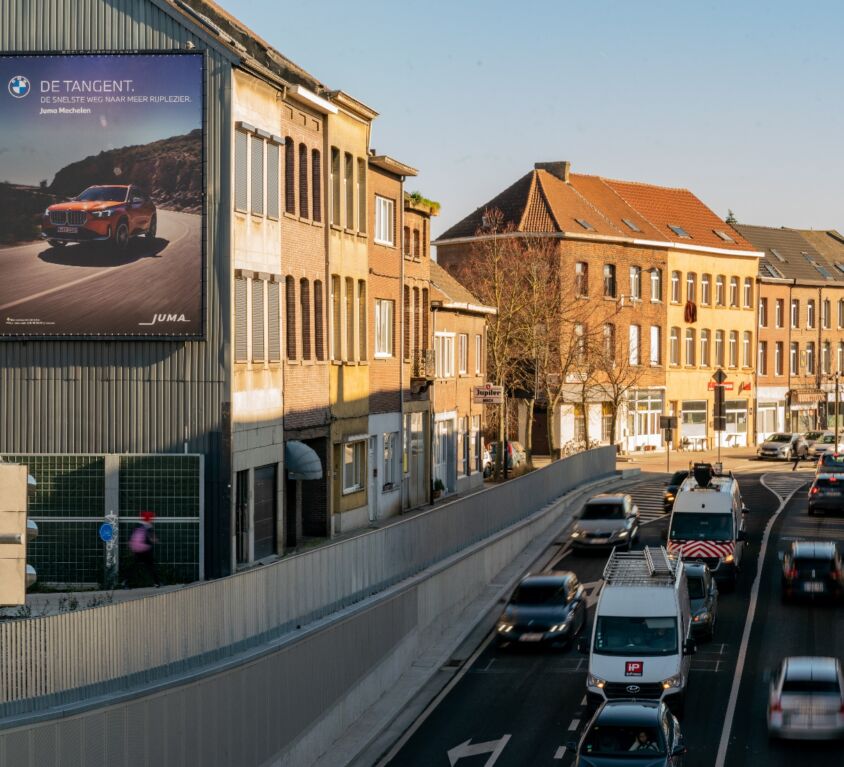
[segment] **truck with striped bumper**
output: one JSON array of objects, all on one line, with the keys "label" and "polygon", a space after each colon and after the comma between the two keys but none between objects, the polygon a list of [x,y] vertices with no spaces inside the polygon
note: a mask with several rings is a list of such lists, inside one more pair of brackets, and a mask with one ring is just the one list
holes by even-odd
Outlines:
[{"label": "truck with striped bumper", "polygon": [[742,501],[738,481],[730,474],[715,474],[710,464],[695,464],[689,478],[680,486],[675,499],[667,535],[667,546],[669,553],[685,560],[701,561],[708,565],[719,586],[733,587],[737,579],[747,539],[745,528],[745,514],[747,510]]}]

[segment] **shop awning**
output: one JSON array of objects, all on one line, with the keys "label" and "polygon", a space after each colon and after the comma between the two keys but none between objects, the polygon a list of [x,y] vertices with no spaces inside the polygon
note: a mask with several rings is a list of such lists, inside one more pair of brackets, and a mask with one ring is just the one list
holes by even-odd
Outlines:
[{"label": "shop awning", "polygon": [[323,478],[323,468],[318,455],[312,448],[300,441],[287,441],[285,445],[285,467],[288,473],[288,477],[293,480],[317,480]]},{"label": "shop awning", "polygon": [[820,401],[826,401],[827,395],[825,391],[818,389],[805,389],[801,390],[791,390],[790,394],[792,403],[816,403]]}]

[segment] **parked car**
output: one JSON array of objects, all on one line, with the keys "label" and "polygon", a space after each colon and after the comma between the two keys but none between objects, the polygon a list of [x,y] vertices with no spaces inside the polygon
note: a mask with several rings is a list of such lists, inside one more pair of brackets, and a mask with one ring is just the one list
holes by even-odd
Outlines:
[{"label": "parked car", "polygon": [[574,550],[610,549],[618,547],[629,551],[633,542],[637,539],[639,532],[639,511],[629,494],[599,494],[589,499],[575,519],[575,523],[569,537]]},{"label": "parked car", "polygon": [[707,641],[712,640],[717,619],[719,593],[717,585],[707,565],[702,562],[691,561],[684,564],[686,572],[692,618],[691,628],[693,637]]},{"label": "parked car", "polygon": [[664,513],[669,513],[672,509],[676,494],[683,482],[689,477],[689,470],[680,470],[675,472],[672,476],[665,484],[665,489],[663,495],[663,507]]},{"label": "parked car", "polygon": [[813,444],[826,434],[832,433],[825,430],[816,430],[814,431],[810,431],[804,432],[802,436],[805,440],[808,446],[811,448]]},{"label": "parked car", "polygon": [[782,598],[784,602],[799,598],[812,600],[825,599],[840,601],[844,593],[844,579],[841,556],[835,542],[796,541],[792,543],[790,548],[783,557],[782,578]]},{"label": "parked car", "polygon": [[768,436],[765,440],[757,449],[757,454],[760,459],[774,458],[789,461],[795,458],[807,459],[809,448],[802,434],[794,433],[775,433]]},{"label": "parked car", "polygon": [[579,742],[569,741],[566,746],[577,754],[575,767],[605,767],[633,764],[643,767],[682,767],[687,750],[679,723],[664,702],[631,699],[605,702],[599,707],[587,726]]},{"label": "parked car", "polygon": [[528,576],[522,580],[512,595],[499,620],[496,633],[499,645],[517,644],[570,644],[582,631],[585,625],[587,608],[585,592],[576,575],[569,571],[558,571],[553,573]]},{"label": "parked car", "polygon": [[[507,440],[507,468],[512,469],[516,468],[526,462],[526,453],[520,442]],[[497,461],[498,442],[491,442],[488,446],[493,471]]]},{"label": "parked car", "polygon": [[142,234],[151,241],[156,236],[157,220],[156,207],[149,197],[135,185],[100,185],[89,187],[69,201],[50,205],[44,212],[41,225],[42,231],[41,237],[57,248],[75,242],[109,241],[115,248],[122,250],[127,247],[131,238]]},{"label": "parked car", "polygon": [[494,472],[494,461],[488,445],[484,446],[482,461],[483,478],[489,478]]},{"label": "parked car", "polygon": [[831,657],[788,657],[779,664],[772,674],[769,691],[768,716],[768,730],[771,737],[802,739],[832,739],[844,737],[844,678],[839,660]]},{"label": "parked car", "polygon": [[844,451],[844,440],[840,441],[836,443],[835,434],[832,432],[827,432],[812,443],[809,449],[809,456],[816,459],[828,452],[839,452]]},{"label": "parked car", "polygon": [[818,513],[839,513],[844,511],[844,475],[832,473],[817,473],[809,490],[807,514],[813,516]]}]

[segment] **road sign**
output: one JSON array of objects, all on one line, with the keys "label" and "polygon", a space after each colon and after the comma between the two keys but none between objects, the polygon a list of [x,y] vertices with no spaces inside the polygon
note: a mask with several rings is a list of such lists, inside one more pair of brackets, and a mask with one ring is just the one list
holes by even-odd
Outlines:
[{"label": "road sign", "polygon": [[708,390],[716,390],[717,388],[721,388],[727,391],[734,391],[734,382],[730,381],[721,383],[717,383],[711,380],[708,384]]},{"label": "road sign", "polygon": [[475,386],[472,387],[472,400],[473,404],[486,404],[490,405],[497,404],[503,404],[504,400],[504,387],[500,385],[496,385],[486,384],[487,385]]},{"label": "road sign", "polygon": [[718,368],[712,376],[713,381],[719,384],[723,384],[727,377],[722,368]]},{"label": "road sign", "polygon": [[659,424],[661,429],[672,429],[677,428],[678,422],[677,416],[660,416],[660,420]]},{"label": "road sign", "polygon": [[102,523],[99,528],[99,536],[103,542],[109,543],[113,540],[114,536],[114,530],[112,524],[108,522]]}]

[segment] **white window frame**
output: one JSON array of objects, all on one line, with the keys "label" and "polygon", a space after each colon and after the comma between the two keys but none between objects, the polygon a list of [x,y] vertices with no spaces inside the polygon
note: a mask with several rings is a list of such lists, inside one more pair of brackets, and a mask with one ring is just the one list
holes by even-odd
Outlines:
[{"label": "white window frame", "polygon": [[739,307],[739,279],[735,276],[731,276],[729,286],[729,305],[731,308],[735,308]]},{"label": "white window frame", "polygon": [[700,351],[699,366],[704,367],[709,367],[710,363],[710,329],[701,329],[700,334]]},{"label": "white window frame", "polygon": [[784,299],[775,299],[775,328],[784,328]]},{"label": "white window frame", "polygon": [[701,305],[711,305],[711,274],[701,274]]},{"label": "white window frame", "polygon": [[685,355],[684,360],[686,366],[694,366],[695,364],[696,344],[697,342],[695,330],[692,328],[685,328],[684,341],[685,347],[684,351]]},{"label": "white window frame", "polygon": [[753,294],[752,287],[752,282],[751,278],[745,278],[743,287],[744,299],[744,308],[752,308],[752,298]]},{"label": "white window frame", "polygon": [[629,327],[629,347],[628,351],[629,357],[629,364],[635,366],[640,365],[641,359],[641,330],[639,325],[631,324]]},{"label": "white window frame", "polygon": [[814,299],[807,299],[807,329],[814,329],[816,320],[815,303]]},{"label": "white window frame", "polygon": [[399,457],[398,451],[399,437],[399,432],[391,432],[387,433],[383,433],[383,467],[382,492],[388,492],[397,489],[399,485],[398,469],[399,465],[398,461]]},{"label": "white window frame", "polygon": [[679,366],[680,362],[680,334],[679,327],[673,326],[670,328],[669,339],[669,364],[672,366]]},{"label": "white window frame", "polygon": [[657,366],[661,365],[661,326],[656,325],[652,325],[650,329],[650,348],[649,352],[650,356],[650,362],[651,366]]},{"label": "white window frame", "polygon": [[725,367],[726,358],[725,353],[725,339],[723,330],[715,330],[714,351],[714,365],[717,367]]},{"label": "white window frame", "polygon": [[775,356],[774,365],[774,376],[782,376],[784,371],[784,365],[783,361],[784,353],[784,344],[780,341],[776,341],[774,347],[774,352]]},{"label": "white window frame", "polygon": [[737,368],[739,363],[738,335],[738,331],[732,330],[729,331],[728,344],[728,359],[729,367],[733,368]]},{"label": "white window frame", "polygon": [[481,334],[475,334],[475,375],[479,377],[482,373],[482,338]]},{"label": "white window frame", "polygon": [[681,276],[680,272],[675,270],[671,274],[671,303],[680,303],[681,299]]},{"label": "white window frame", "polygon": [[751,367],[752,345],[752,335],[750,331],[744,331],[742,337],[742,366],[746,368]]},{"label": "white window frame", "polygon": [[697,275],[693,272],[688,272],[686,275],[686,290],[687,300],[696,303],[697,301]]},{"label": "white window frame", "polygon": [[767,356],[767,341],[758,341],[757,358],[757,370],[758,374],[763,376],[767,375],[767,365],[768,361]]},{"label": "white window frame", "polygon": [[799,342],[791,342],[789,352],[789,369],[791,375],[799,375]]},{"label": "white window frame", "polygon": [[376,299],[374,309],[375,339],[375,358],[393,358],[393,334],[395,310],[395,301],[387,299]]},{"label": "white window frame", "polygon": [[760,296],[759,301],[759,312],[758,321],[760,327],[768,327],[768,301],[767,297]]},{"label": "white window frame", "polygon": [[468,333],[460,333],[458,336],[458,375],[467,375],[468,369]]},{"label": "white window frame", "polygon": [[436,378],[454,378],[454,356],[455,334],[446,332],[437,332],[434,339]]},{"label": "white window frame", "polygon": [[637,266],[631,266],[629,269],[630,291],[631,298],[639,300],[641,299],[641,267]]},{"label": "white window frame", "polygon": [[[363,481],[364,475],[364,465],[366,458],[366,448],[368,440],[358,440],[341,444],[342,456],[342,469],[343,495],[359,492],[364,489]],[[347,468],[351,467],[352,478],[353,482],[349,485],[347,474]]]},{"label": "white window frame", "polygon": [[393,200],[375,194],[375,223],[374,242],[386,246],[394,247],[394,237],[395,205]]},{"label": "white window frame", "polygon": [[725,285],[725,279],[724,275],[716,275],[715,282],[715,306],[726,306]]},{"label": "white window frame", "polygon": [[650,279],[651,293],[650,298],[651,302],[661,302],[662,298],[662,274],[661,269],[655,267],[650,270]]},{"label": "white window frame", "polygon": [[791,299],[791,312],[790,314],[791,328],[796,330],[799,326],[799,299]]}]

